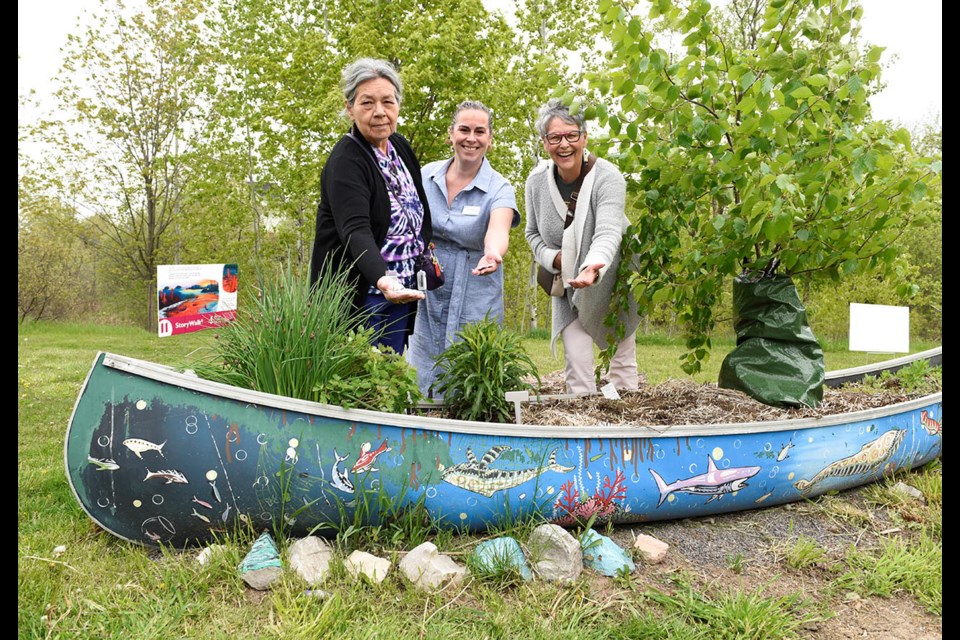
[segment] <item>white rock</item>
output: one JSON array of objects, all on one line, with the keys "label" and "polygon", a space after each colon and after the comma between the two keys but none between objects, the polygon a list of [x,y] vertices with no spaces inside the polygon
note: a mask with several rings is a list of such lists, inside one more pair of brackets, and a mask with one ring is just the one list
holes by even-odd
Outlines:
[{"label": "white rock", "polygon": [[321,584],[329,572],[330,561],[333,556],[333,551],[326,541],[316,536],[309,536],[304,538],[297,540],[288,548],[287,557],[289,565],[295,572],[309,584],[314,585]]},{"label": "white rock", "polygon": [[204,548],[196,557],[197,562],[202,565],[206,565],[220,555],[226,552],[228,548],[226,545],[211,545]]},{"label": "white rock", "polygon": [[53,550],[53,555],[56,557],[61,555],[65,553],[67,549],[68,548],[64,545],[57,545]]},{"label": "white rock", "polygon": [[544,524],[537,527],[532,533],[528,541],[529,559],[533,566],[534,571],[544,580],[568,582],[578,580],[583,568],[583,558],[580,543],[566,530],[556,524]]},{"label": "white rock", "polygon": [[901,481],[892,487],[893,492],[902,496],[920,501],[921,503],[926,504],[926,500],[922,492],[916,488]]},{"label": "white rock", "polygon": [[404,576],[418,588],[428,590],[433,590],[445,586],[459,584],[463,579],[466,573],[466,568],[458,564],[448,557],[439,553],[436,546],[430,542],[425,542],[409,552],[399,563],[399,567]]},{"label": "white rock", "polygon": [[662,562],[665,558],[670,546],[666,543],[646,534],[639,534],[636,539],[633,546],[640,556],[646,562],[656,564]]},{"label": "white rock", "polygon": [[354,579],[358,579],[361,575],[365,576],[374,583],[380,583],[385,579],[392,565],[390,561],[356,549],[347,559],[345,563],[345,567],[348,572]]}]

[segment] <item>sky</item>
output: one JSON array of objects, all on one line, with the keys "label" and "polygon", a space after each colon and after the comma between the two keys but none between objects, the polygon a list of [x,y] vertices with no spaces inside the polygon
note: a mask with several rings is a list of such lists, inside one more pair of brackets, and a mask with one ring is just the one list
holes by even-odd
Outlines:
[{"label": "sky", "polygon": [[[883,75],[887,88],[871,100],[875,118],[895,121],[911,129],[920,123],[932,121],[934,116],[942,113],[942,0],[861,0],[864,8],[863,36],[868,42],[888,47],[882,60],[889,65]],[[49,104],[50,80],[58,72],[61,60],[60,49],[65,43],[67,34],[76,31],[76,22],[82,11],[96,9],[99,0],[18,0],[18,95],[23,96],[34,90],[42,104]],[[27,123],[35,118],[33,109],[20,109],[19,119]]]}]

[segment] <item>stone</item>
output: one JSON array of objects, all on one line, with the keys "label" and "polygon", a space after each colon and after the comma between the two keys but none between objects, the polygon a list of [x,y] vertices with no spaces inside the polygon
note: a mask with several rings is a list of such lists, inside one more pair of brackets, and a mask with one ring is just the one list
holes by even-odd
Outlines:
[{"label": "stone", "polygon": [[634,550],[639,553],[640,557],[646,562],[653,564],[661,563],[666,557],[669,548],[668,544],[652,536],[644,534],[639,534],[636,539],[633,546]]},{"label": "stone", "polygon": [[379,585],[386,577],[392,565],[391,561],[360,550],[356,550],[345,560],[345,567],[348,572],[354,579],[358,579],[363,575],[372,582]]},{"label": "stone", "polygon": [[309,585],[317,585],[322,583],[329,572],[330,562],[333,556],[333,551],[326,541],[316,536],[310,536],[296,540],[290,545],[287,552],[287,558],[289,565],[297,575],[304,579]]},{"label": "stone", "polygon": [[197,562],[202,566],[207,564],[228,551],[228,546],[215,544],[214,545],[210,545],[201,550],[196,557]]},{"label": "stone", "polygon": [[632,558],[622,549],[608,537],[601,535],[590,529],[585,532],[581,538],[584,565],[606,576],[615,577],[625,569],[632,573],[635,568]]},{"label": "stone", "polygon": [[556,524],[544,524],[537,527],[532,533],[528,541],[528,546],[530,553],[530,560],[537,575],[546,580],[550,581],[571,582],[577,580],[582,572],[583,564],[582,550],[578,541],[566,530]]},{"label": "stone", "polygon": [[268,532],[264,532],[254,543],[250,551],[242,561],[238,568],[240,574],[245,583],[253,589],[260,591],[269,589],[272,583],[279,578],[282,572],[282,565],[276,545]]},{"label": "stone", "polygon": [[477,546],[474,552],[474,557],[479,568],[483,571],[494,574],[499,573],[505,569],[515,569],[525,581],[532,579],[533,575],[522,549],[517,541],[511,537],[501,537],[495,539],[484,541]]},{"label": "stone", "polygon": [[430,542],[424,542],[409,552],[399,563],[399,568],[406,578],[418,588],[425,590],[432,590],[451,585],[459,584],[463,579],[466,573],[466,568],[456,563],[449,557],[439,553],[436,546]]},{"label": "stone", "polygon": [[893,492],[903,497],[913,499],[925,504],[926,504],[926,500],[922,492],[914,487],[899,480],[899,482],[891,488]]}]

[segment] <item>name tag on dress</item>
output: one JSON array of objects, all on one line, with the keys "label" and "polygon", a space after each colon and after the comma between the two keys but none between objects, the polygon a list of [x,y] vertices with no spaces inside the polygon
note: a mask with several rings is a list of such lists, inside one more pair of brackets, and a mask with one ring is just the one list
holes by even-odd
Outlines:
[{"label": "name tag on dress", "polygon": [[474,206],[464,206],[462,210],[462,215],[467,216],[478,216],[482,209],[478,206]]}]

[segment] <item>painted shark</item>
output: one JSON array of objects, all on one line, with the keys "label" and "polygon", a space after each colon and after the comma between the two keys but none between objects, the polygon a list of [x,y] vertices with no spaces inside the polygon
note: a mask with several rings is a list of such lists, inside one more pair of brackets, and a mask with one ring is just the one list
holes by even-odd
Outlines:
[{"label": "painted shark", "polygon": [[859,451],[852,455],[835,461],[822,469],[809,481],[802,479],[793,484],[797,489],[805,493],[811,490],[814,485],[829,477],[844,477],[872,473],[881,467],[898,449],[904,438],[906,430],[891,429],[876,439],[863,445]]},{"label": "painted shark", "polygon": [[189,484],[185,476],[182,472],[175,470],[160,470],[153,472],[148,469],[144,482],[154,478],[158,478],[166,480],[165,484],[177,483],[182,484]]},{"label": "painted shark", "polygon": [[348,493],[354,493],[355,489],[349,478],[349,471],[339,464],[347,459],[350,455],[340,456],[334,448],[335,462],[331,469],[331,485],[338,490]]},{"label": "painted shark", "polygon": [[135,438],[131,438],[123,441],[122,444],[132,451],[138,458],[142,459],[142,454],[147,451],[153,450],[158,452],[163,458],[164,456],[162,449],[166,442],[166,441],[158,445],[143,439]]},{"label": "painted shark", "polygon": [[489,498],[498,491],[515,487],[548,471],[563,473],[571,472],[575,467],[562,466],[556,462],[557,448],[552,451],[546,465],[527,469],[509,470],[493,469],[488,466],[495,462],[503,452],[512,449],[506,445],[499,445],[491,448],[478,463],[470,448],[465,449],[468,462],[456,464],[448,468],[439,465],[442,480],[459,487]]},{"label": "painted shark", "polygon": [[660,495],[657,507],[661,506],[671,493],[678,492],[711,496],[705,504],[721,499],[723,495],[735,492],[747,486],[747,480],[757,474],[760,470],[760,466],[735,467],[721,470],[716,467],[712,457],[708,456],[708,469],[706,473],[683,479],[667,484],[657,472],[651,468],[650,472],[656,482]]}]

